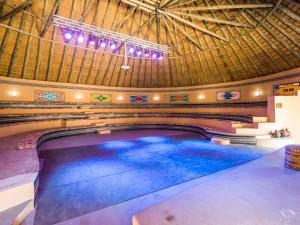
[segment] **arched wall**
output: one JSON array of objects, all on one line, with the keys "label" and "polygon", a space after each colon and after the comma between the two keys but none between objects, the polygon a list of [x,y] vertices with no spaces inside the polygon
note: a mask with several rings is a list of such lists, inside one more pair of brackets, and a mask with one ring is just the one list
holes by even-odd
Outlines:
[{"label": "arched wall", "polygon": [[[184,94],[189,94],[189,103],[223,103],[223,101],[218,101],[216,97],[218,92],[229,90],[236,90],[241,91],[241,98],[238,100],[234,100],[234,102],[246,102],[267,101],[267,97],[273,95],[273,86],[276,84],[282,84],[300,81],[300,68],[291,70],[263,77],[234,82],[230,82],[222,84],[206,85],[194,87],[170,88],[150,88],[146,89],[138,88],[122,88],[99,86],[73,84],[38,81],[1,77],[0,80],[0,102],[34,102],[34,91],[38,90],[45,91],[60,91],[64,92],[65,98],[65,103],[83,104],[87,104],[91,103],[91,94],[93,93],[110,94],[112,98],[112,104],[130,104],[130,95],[148,95],[148,103],[153,104],[165,104],[169,103],[169,95]],[[160,100],[154,100],[154,96],[159,96]],[[205,97],[202,99],[198,99],[199,94]],[[11,91],[15,91],[16,96],[11,95]],[[120,95],[124,98],[121,100],[117,99]],[[260,91],[260,96],[256,96],[257,91]],[[78,95],[80,95],[81,99],[77,99]]]}]

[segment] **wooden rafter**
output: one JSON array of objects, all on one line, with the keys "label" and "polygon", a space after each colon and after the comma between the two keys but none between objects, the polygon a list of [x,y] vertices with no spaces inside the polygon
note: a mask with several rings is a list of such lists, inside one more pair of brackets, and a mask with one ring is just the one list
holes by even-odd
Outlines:
[{"label": "wooden rafter", "polygon": [[232,5],[223,5],[205,6],[185,7],[181,8],[182,11],[201,11],[218,10],[224,10],[241,9],[249,9],[266,8],[271,8],[275,5],[271,4],[234,4]]},{"label": "wooden rafter", "polygon": [[1,22],[9,18],[14,16],[26,8],[32,5],[32,0],[28,0],[22,3],[18,6],[13,9],[7,13],[3,15],[0,16],[0,22]]},{"label": "wooden rafter", "polygon": [[167,15],[163,15],[176,27],[185,35],[187,39],[191,41],[195,46],[201,50],[202,50],[202,47],[185,31],[184,30],[184,29],[180,27],[180,25],[176,23],[173,19],[166,14]]},{"label": "wooden rafter", "polygon": [[214,22],[212,23],[226,24],[228,25],[240,27],[253,28],[253,26],[252,25],[239,23],[227,20],[225,20],[214,18],[201,16],[190,13],[186,13],[178,11],[173,10],[172,12],[176,14],[182,15],[187,17],[191,17],[201,21]]},{"label": "wooden rafter", "polygon": [[169,17],[172,17],[178,21],[179,21],[188,25],[189,26],[194,28],[202,32],[217,38],[222,40],[225,41],[229,41],[226,38],[219,35],[206,29],[195,24],[178,16],[168,12],[164,12],[163,14]]},{"label": "wooden rafter", "polygon": [[43,37],[47,31],[53,20],[54,15],[57,14],[58,9],[61,2],[61,0],[56,0],[52,9],[52,10],[45,23],[40,34],[40,37]]},{"label": "wooden rafter", "polygon": [[129,17],[133,14],[134,14],[135,10],[139,9],[137,8],[139,7],[135,7],[131,9],[127,14],[117,25],[112,28],[112,30],[116,30],[121,27],[123,26],[123,25]]},{"label": "wooden rafter", "polygon": [[166,20],[164,16],[162,17],[164,22],[166,26],[166,28],[168,32],[171,39],[171,44],[172,42],[175,49],[179,56],[180,54],[181,56],[181,53],[177,45],[176,46],[174,35],[173,37],[173,32],[172,32],[170,27],[169,26],[167,21]]}]

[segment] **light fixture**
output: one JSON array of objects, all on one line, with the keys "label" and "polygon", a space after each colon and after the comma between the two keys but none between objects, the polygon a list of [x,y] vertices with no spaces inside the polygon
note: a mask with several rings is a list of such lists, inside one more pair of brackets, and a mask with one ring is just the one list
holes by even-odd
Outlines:
[{"label": "light fixture", "polygon": [[90,33],[88,40],[88,45],[90,45],[94,46],[96,43],[96,38],[91,34]]},{"label": "light fixture", "polygon": [[159,59],[159,60],[163,60],[163,54],[160,54]]},{"label": "light fixture", "polygon": [[113,50],[117,47],[116,46],[115,42],[113,42],[110,44],[110,48]]},{"label": "light fixture", "polygon": [[261,90],[257,90],[255,93],[256,98],[257,97],[260,97],[262,93],[261,94]]},{"label": "light fixture", "polygon": [[84,35],[82,33],[78,33],[77,42],[79,43],[83,43],[84,39]]},{"label": "light fixture", "polygon": [[118,100],[120,101],[124,99],[124,97],[122,96],[118,96],[117,99]]},{"label": "light fixture", "polygon": [[[93,35],[94,37],[101,38],[114,41],[115,43],[126,44],[130,46],[134,47],[134,50],[139,48],[158,53],[158,52],[166,54],[170,51],[170,47],[166,45],[162,45],[154,42],[147,41],[143,39],[122,34],[111,30],[105,29],[78,21],[56,15],[53,15],[53,22],[54,26],[61,28],[63,32],[63,36],[66,42],[71,41],[73,34],[73,32]],[[106,45],[107,47],[107,42]]]},{"label": "light fixture", "polygon": [[206,97],[203,95],[198,95],[198,97],[196,97],[200,100],[202,100]]},{"label": "light fixture", "polygon": [[12,97],[16,97],[18,94],[19,93],[15,90],[13,90],[9,92],[9,95]]},{"label": "light fixture", "polygon": [[131,54],[134,53],[134,47],[131,46],[129,49],[129,53]]},{"label": "light fixture", "polygon": [[64,28],[61,29],[63,36],[63,38],[66,43],[69,43],[71,40],[73,36],[73,33],[70,29]]},{"label": "light fixture", "polygon": [[101,38],[100,41],[100,46],[101,48],[105,48],[106,46],[107,41],[105,39]]},{"label": "light fixture", "polygon": [[82,99],[82,95],[80,94],[78,94],[74,97],[77,99]]},{"label": "light fixture", "polygon": [[152,54],[152,59],[156,59],[157,57],[157,55],[154,51]]},{"label": "light fixture", "polygon": [[147,50],[145,50],[144,55],[144,57],[149,57],[149,51]]},{"label": "light fixture", "polygon": [[160,97],[158,96],[154,96],[153,100],[156,101],[160,100]]},{"label": "light fixture", "polygon": [[142,54],[142,50],[140,49],[138,49],[136,53],[138,55],[136,56],[141,56]]}]

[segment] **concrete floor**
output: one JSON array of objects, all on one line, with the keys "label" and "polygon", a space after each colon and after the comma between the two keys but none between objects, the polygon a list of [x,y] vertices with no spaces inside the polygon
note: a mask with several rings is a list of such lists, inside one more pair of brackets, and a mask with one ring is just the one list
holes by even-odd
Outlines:
[{"label": "concrete floor", "polygon": [[199,183],[195,186],[184,192],[139,213],[134,217],[135,225],[205,225],[300,225],[300,172],[293,170],[284,167],[284,163],[285,151],[282,149],[246,164],[226,170],[198,179]]},{"label": "concrete floor", "polygon": [[[122,225],[129,224],[128,220],[133,214],[133,204],[140,204],[146,208],[191,186],[198,182],[196,178],[247,162],[265,155],[266,151],[252,146],[237,145],[223,146],[216,146],[202,140],[200,135],[178,131],[124,131],[116,132],[110,135],[84,135],[59,139],[48,142],[40,147],[43,164],[41,175],[40,191],[37,203],[37,209],[34,224],[43,225],[58,223],[67,224],[118,224]],[[102,213],[120,206],[124,213],[117,213],[123,216],[123,222],[117,216],[113,219],[106,218],[111,222],[102,223],[106,216],[101,217],[101,221],[87,219],[87,223],[81,221],[85,218],[95,218]],[[141,210],[141,205],[134,208]],[[127,207],[121,206],[125,201]],[[92,217],[85,217],[92,214]]]}]

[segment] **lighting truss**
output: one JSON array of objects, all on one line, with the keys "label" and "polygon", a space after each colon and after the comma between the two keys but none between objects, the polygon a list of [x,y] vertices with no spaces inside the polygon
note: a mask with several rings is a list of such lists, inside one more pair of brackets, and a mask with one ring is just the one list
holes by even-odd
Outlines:
[{"label": "lighting truss", "polygon": [[83,32],[81,33],[91,34],[98,37],[113,41],[117,41],[119,43],[123,43],[126,45],[132,45],[136,47],[139,47],[143,49],[160,52],[166,54],[170,51],[170,47],[166,45],[162,45],[127,35],[121,34],[120,33],[105,29],[77,21],[67,18],[56,15],[55,15],[53,19],[53,24],[56,26],[74,31]]}]

